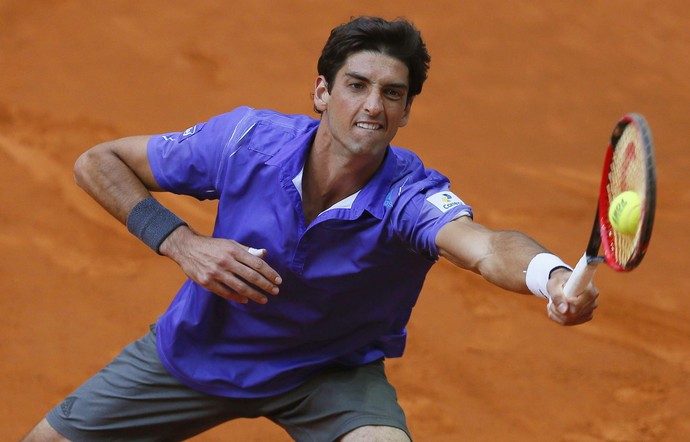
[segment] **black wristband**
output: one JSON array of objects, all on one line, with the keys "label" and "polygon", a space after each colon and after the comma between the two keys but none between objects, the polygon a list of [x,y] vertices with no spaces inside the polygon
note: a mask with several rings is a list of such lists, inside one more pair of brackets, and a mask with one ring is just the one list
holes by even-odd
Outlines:
[{"label": "black wristband", "polygon": [[126,224],[129,231],[141,240],[157,253],[160,254],[159,248],[162,243],[176,228],[187,224],[173,213],[164,207],[154,197],[148,197],[135,205],[128,215]]}]

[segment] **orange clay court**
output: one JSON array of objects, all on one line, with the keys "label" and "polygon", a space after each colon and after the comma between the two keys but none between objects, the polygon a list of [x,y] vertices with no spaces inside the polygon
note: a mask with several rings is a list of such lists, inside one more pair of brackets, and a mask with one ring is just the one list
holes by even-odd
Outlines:
[{"label": "orange clay court", "polygon": [[[79,154],[99,142],[123,136],[181,130],[240,105],[313,115],[310,95],[316,75],[316,60],[331,28],[355,15],[407,16],[421,29],[432,57],[430,77],[412,109],[411,121],[393,143],[415,150],[427,164],[451,177],[453,191],[474,207],[476,220],[490,227],[523,230],[573,265],[584,251],[591,226],[604,149],[616,119],[630,111],[644,113],[652,128],[656,148],[659,185],[656,222],[648,255],[637,270],[623,275],[601,266],[595,278],[602,294],[594,322],[570,329],[547,320],[544,300],[505,292],[443,261],[432,269],[409,326],[409,343],[404,358],[388,361],[388,372],[406,411],[412,433],[418,441],[690,441],[690,143],[690,13],[682,0],[553,2],[465,1],[300,1],[288,2],[248,1],[167,2],[162,0],[103,2],[80,0],[1,0],[0,5],[0,248],[1,252],[0,321],[0,440],[18,440],[53,406],[117,354],[124,345],[144,334],[170,301],[184,277],[175,264],[150,252],[72,182],[72,165]],[[264,420],[242,420],[223,425],[195,440],[288,441],[286,433]],[[200,231],[210,233],[215,205],[165,194],[163,202]]]}]

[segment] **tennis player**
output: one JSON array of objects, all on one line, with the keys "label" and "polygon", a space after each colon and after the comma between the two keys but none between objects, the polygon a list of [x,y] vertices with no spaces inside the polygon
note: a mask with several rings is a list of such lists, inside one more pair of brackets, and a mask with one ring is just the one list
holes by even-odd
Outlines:
[{"label": "tennis player", "polygon": [[[390,144],[399,129],[408,123],[414,98],[422,91],[430,59],[419,31],[408,21],[361,16],[333,29],[321,55],[313,93],[313,106],[320,118],[241,107],[179,132],[120,139],[95,146],[80,157],[74,167],[78,184],[152,249],[176,262],[188,277],[171,304],[146,335],[126,347],[118,357],[61,402],[32,431],[26,440],[183,440],[234,418],[267,417],[298,441],[408,441],[412,438],[393,386],[387,380],[383,361],[404,354],[407,324],[429,268],[442,256],[508,290],[551,298],[547,315],[560,324],[578,324],[592,319],[598,292],[593,286],[566,300],[561,290],[570,273],[568,266],[529,237],[514,231],[493,231],[474,222],[472,208],[451,191],[447,177],[426,167],[415,153]],[[220,201],[213,236],[200,235],[151,196],[159,190]]]}]

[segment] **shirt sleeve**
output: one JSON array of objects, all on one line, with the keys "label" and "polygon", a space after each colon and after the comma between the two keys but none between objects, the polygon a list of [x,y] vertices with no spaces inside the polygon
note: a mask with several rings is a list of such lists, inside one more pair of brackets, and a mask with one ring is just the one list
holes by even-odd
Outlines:
[{"label": "shirt sleeve", "polygon": [[220,193],[218,188],[219,176],[225,152],[232,148],[231,143],[237,138],[237,133],[242,122],[251,109],[247,107],[242,107],[212,118],[206,122],[199,123],[181,132],[173,132],[151,136],[148,142],[147,154],[155,179],[162,188],[170,192],[193,196],[199,199],[217,199]]},{"label": "shirt sleeve", "polygon": [[436,171],[428,170],[426,179],[403,189],[395,205],[392,219],[393,227],[412,250],[434,260],[438,260],[439,252],[435,240],[439,231],[446,223],[463,216],[473,217],[472,208],[450,190],[450,184],[447,178]]}]

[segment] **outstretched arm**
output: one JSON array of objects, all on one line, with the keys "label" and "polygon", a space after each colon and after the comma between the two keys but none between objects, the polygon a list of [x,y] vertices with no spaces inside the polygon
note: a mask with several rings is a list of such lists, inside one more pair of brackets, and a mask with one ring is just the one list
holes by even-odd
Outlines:
[{"label": "outstretched arm", "polygon": [[[534,240],[526,235],[516,231],[494,231],[474,222],[469,217],[462,217],[445,225],[438,233],[436,241],[440,254],[461,268],[470,270],[479,274],[488,281],[502,288],[519,293],[530,293],[526,280],[526,272],[535,256],[549,252]],[[566,299],[563,293],[563,286],[571,274],[567,268],[557,267],[548,269],[543,277],[547,280],[546,289],[551,300],[548,307],[549,317],[560,324],[571,325],[582,323],[590,320],[597,305],[598,291],[592,285],[575,297]]]},{"label": "outstretched arm", "polygon": [[[281,278],[263,259],[266,251],[258,252],[233,240],[207,237],[197,234],[180,220],[170,224],[176,217],[152,198],[151,191],[163,190],[156,181],[148,160],[147,147],[149,136],[138,136],[125,138],[100,144],[83,153],[76,162],[74,171],[77,184],[81,187],[109,212],[159,253],[173,259],[191,279],[220,296],[230,300],[245,303],[251,300],[260,303],[267,302],[266,294],[277,294]],[[157,239],[152,245],[151,235]]]}]

